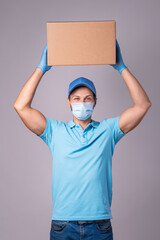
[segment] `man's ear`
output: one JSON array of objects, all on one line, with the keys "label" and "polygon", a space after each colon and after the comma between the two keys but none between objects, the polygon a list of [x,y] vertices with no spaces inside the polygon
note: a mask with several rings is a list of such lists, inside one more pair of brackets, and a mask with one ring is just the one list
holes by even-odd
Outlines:
[{"label": "man's ear", "polygon": [[67,101],[70,108],[71,108],[71,105],[68,97],[67,96]]}]

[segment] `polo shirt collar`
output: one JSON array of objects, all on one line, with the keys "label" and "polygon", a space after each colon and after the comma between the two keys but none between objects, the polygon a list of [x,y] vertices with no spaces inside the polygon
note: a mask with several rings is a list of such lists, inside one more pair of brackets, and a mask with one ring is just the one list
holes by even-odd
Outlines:
[{"label": "polo shirt collar", "polygon": [[[67,122],[67,123],[71,129],[73,127],[78,124],[74,123],[73,119]],[[92,120],[87,126],[90,124],[91,125],[96,128],[97,126],[98,128],[99,122]]]}]

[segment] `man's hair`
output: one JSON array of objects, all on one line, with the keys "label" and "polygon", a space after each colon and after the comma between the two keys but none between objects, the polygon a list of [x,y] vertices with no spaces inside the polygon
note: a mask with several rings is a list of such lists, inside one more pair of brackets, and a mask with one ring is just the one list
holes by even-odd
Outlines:
[{"label": "man's hair", "polygon": [[[77,87],[71,91],[71,92],[68,98],[69,98],[70,101],[70,95],[77,89],[83,86],[78,86],[80,87]],[[93,95],[94,100],[96,100],[96,95],[91,91]]]}]

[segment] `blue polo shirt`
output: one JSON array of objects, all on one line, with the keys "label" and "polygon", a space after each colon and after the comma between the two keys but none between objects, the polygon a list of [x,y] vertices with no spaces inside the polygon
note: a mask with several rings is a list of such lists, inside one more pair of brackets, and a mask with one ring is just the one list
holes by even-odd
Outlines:
[{"label": "blue polo shirt", "polygon": [[112,193],[112,157],[115,146],[121,138],[125,135],[119,127],[119,116],[112,118],[104,119],[100,122],[92,120],[84,130],[82,128],[79,124],[74,123],[73,119],[65,123],[59,120],[48,118],[46,118],[47,124],[45,129],[42,135],[38,135],[48,146],[52,155],[52,197],[53,205],[52,220],[90,220],[111,219],[112,217],[111,211]]}]

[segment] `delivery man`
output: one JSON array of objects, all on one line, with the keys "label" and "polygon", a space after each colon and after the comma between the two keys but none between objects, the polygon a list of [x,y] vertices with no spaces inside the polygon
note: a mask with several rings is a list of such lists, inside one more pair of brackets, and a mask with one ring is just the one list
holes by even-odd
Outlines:
[{"label": "delivery man", "polygon": [[113,239],[113,234],[111,222],[112,216],[111,212],[112,192],[112,157],[115,146],[121,138],[136,127],[140,123],[150,107],[151,103],[147,95],[141,85],[124,64],[122,57],[120,47],[116,39],[116,65],[110,65],[119,72],[126,84],[134,105],[122,112],[120,116],[104,119],[100,122],[96,121],[91,118],[97,99],[96,89],[94,83],[90,80],[84,77],[80,77],[71,82],[69,86],[67,101],[73,115],[73,119],[65,123],[65,122],[45,117],[41,112],[31,107],[31,103],[38,85],[42,77],[52,66],[47,66],[47,43],[43,50],[40,63],[23,87],[15,101],[14,108],[26,126],[46,143],[49,148],[52,155],[53,162],[52,175],[52,190],[53,208],[50,233],[50,240],[55,239],[73,240],[84,239],[95,239],[99,240],[104,239],[110,240]]}]

